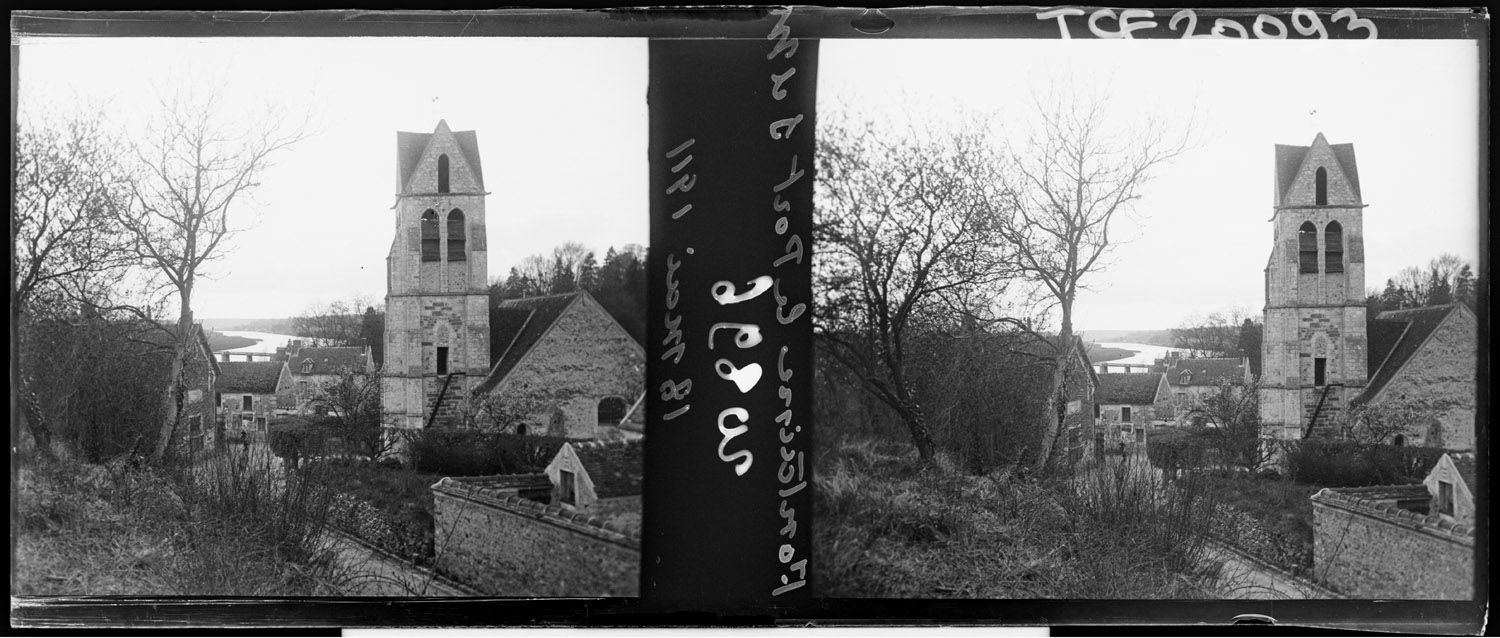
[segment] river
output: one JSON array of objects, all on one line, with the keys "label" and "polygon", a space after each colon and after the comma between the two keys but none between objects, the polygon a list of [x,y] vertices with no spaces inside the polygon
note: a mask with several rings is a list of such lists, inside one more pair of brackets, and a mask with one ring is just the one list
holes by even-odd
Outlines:
[{"label": "river", "polygon": [[1106,347],[1130,350],[1136,353],[1129,357],[1096,363],[1123,364],[1142,364],[1149,365],[1154,363],[1158,359],[1164,358],[1170,352],[1177,352],[1187,356],[1187,349],[1146,344],[1119,342],[1099,342],[1098,345]]},{"label": "river", "polygon": [[219,330],[222,335],[244,337],[259,340],[254,344],[233,349],[218,351],[232,353],[275,353],[277,348],[286,346],[296,336],[281,334],[251,331]]}]

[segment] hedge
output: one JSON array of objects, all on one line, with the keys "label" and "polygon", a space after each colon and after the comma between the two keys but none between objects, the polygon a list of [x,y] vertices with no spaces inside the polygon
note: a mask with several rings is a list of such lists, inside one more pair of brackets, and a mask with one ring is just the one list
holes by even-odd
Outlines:
[{"label": "hedge", "polygon": [[450,476],[478,476],[498,474],[516,474],[541,472],[565,442],[570,440],[563,437],[522,435],[474,430],[436,428],[407,433],[413,470]]},{"label": "hedge", "polygon": [[1290,478],[1299,483],[1329,487],[1357,487],[1414,483],[1422,481],[1445,451],[1437,448],[1369,444],[1343,440],[1306,439],[1285,442],[1287,468]]}]

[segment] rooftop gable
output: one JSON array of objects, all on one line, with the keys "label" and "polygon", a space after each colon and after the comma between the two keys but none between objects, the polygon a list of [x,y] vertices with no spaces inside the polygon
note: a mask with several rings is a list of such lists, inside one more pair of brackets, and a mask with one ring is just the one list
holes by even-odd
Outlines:
[{"label": "rooftop gable", "polygon": [[601,499],[606,498],[641,495],[644,460],[642,439],[605,442],[568,443],[592,482],[596,496]]},{"label": "rooftop gable", "polygon": [[[1320,131],[1310,146],[1275,145],[1276,182],[1275,203],[1280,206],[1293,205],[1288,199],[1300,180],[1311,180],[1318,164],[1339,171],[1350,188],[1349,196],[1357,203],[1362,201],[1354,150],[1352,144],[1330,145]],[[1326,162],[1313,162],[1319,158],[1327,158]],[[1330,192],[1330,202],[1334,198]]]},{"label": "rooftop gable", "polygon": [[[1371,366],[1374,370],[1364,392],[1352,401],[1351,405],[1360,405],[1373,400],[1399,373],[1402,367],[1406,365],[1450,318],[1462,314],[1472,317],[1472,312],[1463,303],[1381,312],[1374,324],[1380,334],[1372,336],[1369,349]],[[1378,350],[1384,354],[1378,364],[1374,359]],[[1395,326],[1400,326],[1399,335],[1392,341],[1390,337],[1397,332]],[[1374,340],[1377,335],[1380,340],[1378,344]]]},{"label": "rooftop gable", "polygon": [[451,171],[466,171],[481,191],[484,186],[476,131],[451,132],[445,120],[440,120],[433,133],[397,132],[398,180],[397,193],[417,192],[415,177],[419,170],[434,170],[439,152],[438,147],[454,146],[456,158],[450,158]]},{"label": "rooftop gable", "polygon": [[216,392],[237,392],[259,394],[273,394],[277,392],[281,370],[287,364],[284,362],[227,362],[219,364],[222,374],[216,383]]},{"label": "rooftop gable", "polygon": [[1226,382],[1236,386],[1244,382],[1245,372],[1242,358],[1195,358],[1193,359],[1180,359],[1167,370],[1167,380],[1170,385],[1176,387],[1199,386],[1215,386]]},{"label": "rooftop gable", "polygon": [[[367,347],[359,346],[340,346],[338,347],[305,347],[290,355],[289,360],[290,370],[293,375],[337,375],[347,372],[362,373],[366,372],[369,360]],[[307,363],[311,363],[311,370],[305,372]]]},{"label": "rooftop gable", "polygon": [[1138,374],[1134,373],[1100,373],[1098,388],[1095,398],[1095,403],[1106,404],[1148,405],[1156,402],[1163,376],[1161,373]]}]

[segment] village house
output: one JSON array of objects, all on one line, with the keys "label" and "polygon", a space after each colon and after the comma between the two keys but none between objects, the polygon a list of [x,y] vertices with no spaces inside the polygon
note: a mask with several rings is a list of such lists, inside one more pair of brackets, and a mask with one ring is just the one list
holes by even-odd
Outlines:
[{"label": "village house", "polygon": [[298,415],[313,412],[326,412],[327,408],[317,404],[314,400],[323,396],[326,387],[337,384],[348,375],[352,375],[357,379],[363,379],[375,374],[376,370],[370,348],[366,346],[312,347],[302,346],[300,341],[294,341],[285,352],[286,362],[290,374],[293,403],[292,407]]},{"label": "village house", "polygon": [[576,439],[621,438],[644,429],[644,349],[590,294],[581,292],[503,301],[491,310],[491,337],[493,369],[474,393],[523,398],[536,410],[518,432],[570,437]]},{"label": "village house", "polygon": [[1473,596],[1475,521],[1474,494],[1477,478],[1474,454],[1448,454],[1442,455],[1420,484],[1353,488],[1326,488],[1311,496],[1314,516],[1314,572],[1343,594],[1359,598],[1470,600]]},{"label": "village house", "polygon": [[1169,362],[1165,377],[1172,395],[1172,407],[1179,425],[1203,426],[1205,417],[1202,412],[1208,399],[1219,393],[1224,385],[1230,386],[1232,392],[1243,392],[1250,384],[1248,367],[1244,358],[1195,358],[1191,359],[1179,359]]},{"label": "village house", "polygon": [[1477,321],[1473,312],[1462,303],[1439,306],[1382,312],[1369,326],[1369,370],[1375,370],[1363,392],[1350,402],[1351,412],[1364,424],[1356,423],[1354,427],[1368,426],[1368,419],[1397,419],[1408,422],[1386,442],[1398,445],[1416,445],[1460,451],[1475,450],[1477,371]]},{"label": "village house", "polygon": [[224,418],[226,435],[232,438],[263,437],[268,430],[268,426],[275,415],[279,405],[290,405],[293,400],[291,392],[291,376],[285,362],[230,362],[218,364],[223,372],[217,384],[216,404]]},{"label": "village house", "polygon": [[571,510],[588,514],[606,521],[617,520],[629,527],[639,528],[642,489],[643,449],[640,440],[609,442],[565,443],[544,470],[552,486],[551,500]]},{"label": "village house", "polygon": [[1095,414],[1103,441],[1109,444],[1130,443],[1144,445],[1148,431],[1174,417],[1174,402],[1164,373],[1102,373],[1098,376],[1098,389],[1094,399]]}]

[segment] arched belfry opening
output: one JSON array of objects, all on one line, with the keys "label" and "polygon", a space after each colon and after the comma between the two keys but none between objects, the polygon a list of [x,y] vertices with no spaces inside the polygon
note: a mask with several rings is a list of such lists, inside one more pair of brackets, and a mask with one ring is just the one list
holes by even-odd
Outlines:
[{"label": "arched belfry opening", "polygon": [[1343,236],[1341,224],[1337,220],[1329,222],[1325,229],[1324,235],[1325,273],[1340,273],[1344,272],[1343,259]]},{"label": "arched belfry opening", "polygon": [[435,211],[428,209],[422,214],[420,223],[421,243],[421,261],[440,261],[440,241],[437,215]]},{"label": "arched belfry opening", "polygon": [[466,260],[465,251],[465,220],[464,213],[459,209],[455,208],[448,213],[447,224],[447,231],[448,237],[447,241],[448,261],[462,261]]},{"label": "arched belfry opening", "polygon": [[1305,222],[1300,226],[1298,234],[1299,256],[1299,272],[1305,274],[1315,274],[1319,272],[1318,261],[1317,228],[1310,222]]}]

